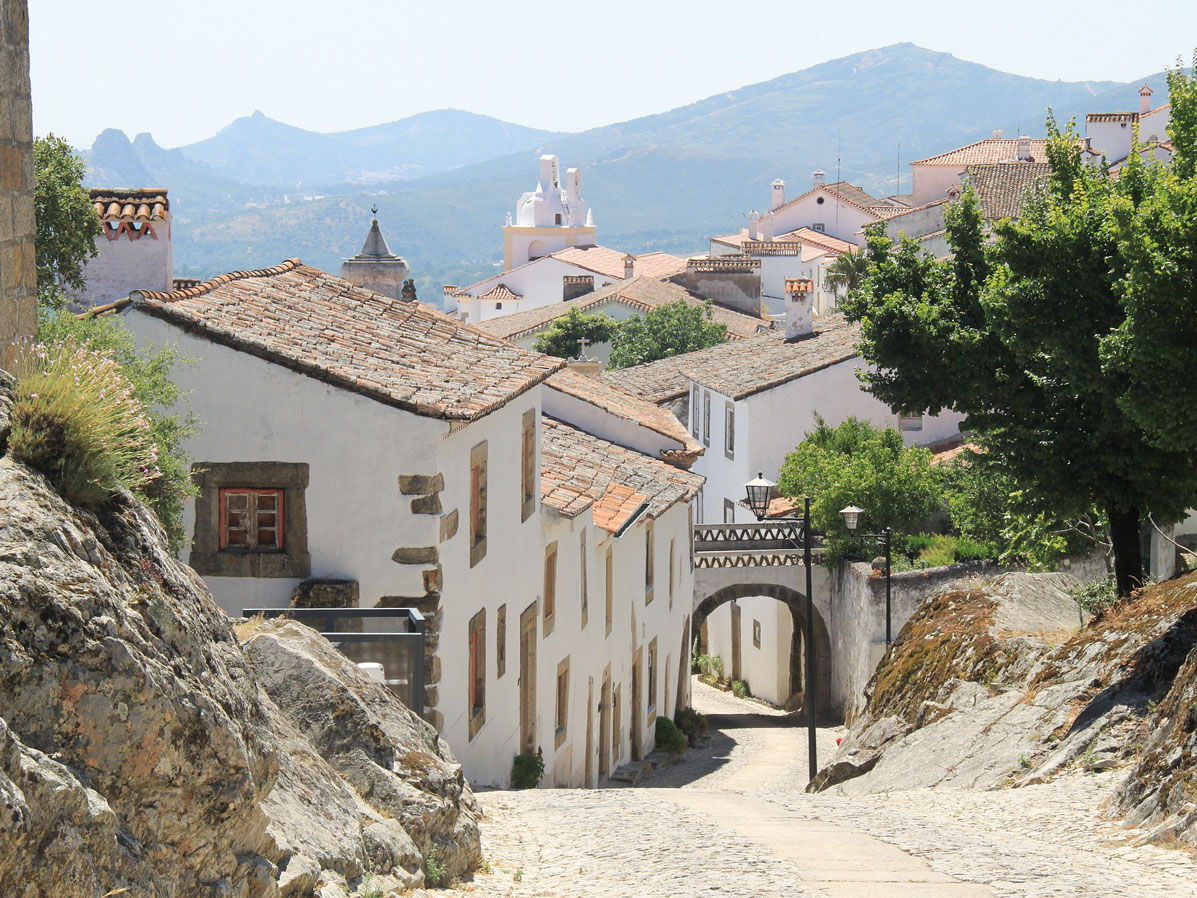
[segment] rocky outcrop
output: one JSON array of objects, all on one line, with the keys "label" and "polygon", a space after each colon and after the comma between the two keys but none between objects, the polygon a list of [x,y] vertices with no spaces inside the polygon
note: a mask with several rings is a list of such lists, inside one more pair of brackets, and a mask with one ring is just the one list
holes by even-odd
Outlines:
[{"label": "rocky outcrop", "polygon": [[264,625],[252,631],[248,653],[196,574],[170,556],[161,528],[144,506],[125,493],[94,513],[67,506],[37,473],[5,457],[0,459],[0,878],[6,898],[178,895],[229,898],[348,894],[369,874],[384,893],[422,886],[424,864],[434,846],[440,863],[460,875],[479,861],[474,800],[458,766],[433,731],[383,689],[364,677],[317,634],[294,623]]},{"label": "rocky outcrop", "polygon": [[1072,766],[1097,771],[1119,766],[1131,755],[1143,715],[1170,686],[1197,634],[1196,602],[1189,584],[1181,581],[1151,589],[1082,627],[1079,609],[1066,592],[1072,580],[1064,575],[1006,574],[991,581],[961,581],[930,596],[903,629],[870,683],[868,709],[844,740],[837,755],[812,783],[812,790],[836,787],[849,794],[928,786],[983,788],[1041,782]]}]

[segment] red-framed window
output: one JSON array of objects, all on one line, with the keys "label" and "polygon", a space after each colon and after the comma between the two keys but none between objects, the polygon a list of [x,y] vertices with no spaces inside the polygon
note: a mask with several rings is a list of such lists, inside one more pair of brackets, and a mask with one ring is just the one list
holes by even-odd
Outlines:
[{"label": "red-framed window", "polygon": [[282,489],[258,489],[229,488],[221,489],[219,497],[220,531],[220,550],[281,551],[283,547],[283,523],[284,505]]}]

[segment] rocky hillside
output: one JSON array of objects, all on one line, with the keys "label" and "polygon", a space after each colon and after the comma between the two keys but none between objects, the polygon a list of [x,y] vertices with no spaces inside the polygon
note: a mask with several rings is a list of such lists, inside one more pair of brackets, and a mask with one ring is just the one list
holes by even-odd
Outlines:
[{"label": "rocky hillside", "polygon": [[812,787],[858,793],[927,786],[988,788],[1038,783],[1069,770],[1133,770],[1121,800],[1137,821],[1197,820],[1197,805],[1189,797],[1197,767],[1192,735],[1197,714],[1188,710],[1197,698],[1197,658],[1186,659],[1197,640],[1197,574],[1145,589],[1135,598],[1087,622],[1066,591],[1072,579],[1060,574],[1007,574],[992,580],[959,581],[930,596],[905,626],[869,685],[869,707]]},{"label": "rocky hillside", "polygon": [[5,455],[5,395],[0,384],[0,878],[6,898],[98,898],[105,895],[265,898],[356,894],[367,883],[387,894],[421,886],[431,853],[451,877],[464,874],[480,862],[476,803],[458,765],[434,732],[313,632],[290,621],[247,627],[245,648],[197,575],[171,557],[157,521],[127,493],[94,513],[70,507],[34,472]]}]

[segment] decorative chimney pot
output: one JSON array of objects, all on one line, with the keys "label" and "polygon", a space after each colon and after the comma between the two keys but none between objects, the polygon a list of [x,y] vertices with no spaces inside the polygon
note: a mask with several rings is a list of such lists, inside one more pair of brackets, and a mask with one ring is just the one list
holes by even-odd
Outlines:
[{"label": "decorative chimney pot", "polygon": [[808,278],[785,278],[785,290],[787,297],[785,307],[785,337],[789,342],[813,334],[813,281]]}]

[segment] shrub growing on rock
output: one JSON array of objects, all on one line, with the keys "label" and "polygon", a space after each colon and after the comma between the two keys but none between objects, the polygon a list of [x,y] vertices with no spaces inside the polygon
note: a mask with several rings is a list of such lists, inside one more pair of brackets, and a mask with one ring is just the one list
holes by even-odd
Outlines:
[{"label": "shrub growing on rock", "polygon": [[133,396],[133,388],[116,361],[72,337],[59,342],[38,345],[24,363],[14,391],[9,448],[15,458],[42,472],[65,499],[76,504],[93,505],[104,501],[121,485],[138,494],[160,475],[157,450],[144,406]]},{"label": "shrub growing on rock", "polygon": [[658,751],[664,751],[674,755],[683,753],[687,745],[687,738],[673,721],[663,716],[657,716],[655,727],[655,746]]}]

